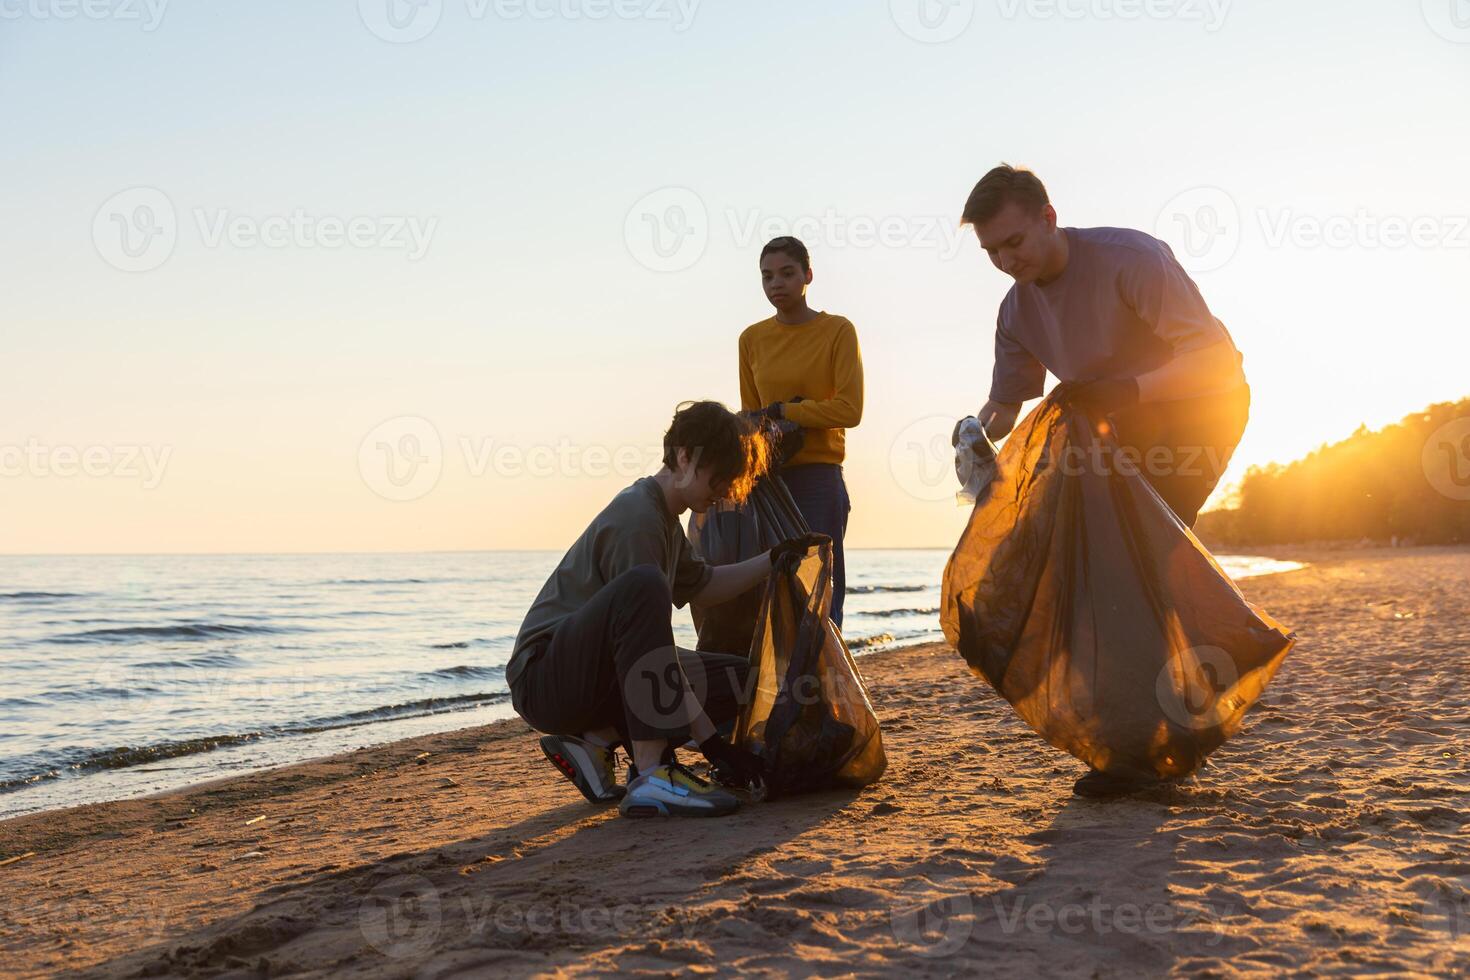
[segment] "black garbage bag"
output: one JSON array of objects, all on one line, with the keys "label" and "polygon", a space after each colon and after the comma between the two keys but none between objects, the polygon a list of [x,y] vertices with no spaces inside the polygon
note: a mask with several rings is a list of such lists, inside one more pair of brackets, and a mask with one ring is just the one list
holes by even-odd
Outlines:
[{"label": "black garbage bag", "polygon": [[1294,637],[1263,611],[1251,604],[1142,476],[1135,460],[1121,453],[1105,422],[1095,426],[1080,412],[1065,411],[1049,397],[1011,433],[944,574],[941,623],[948,640],[1041,736],[1100,771],[1134,778],[1175,778],[1192,772],[1238,728],[1291,649]]},{"label": "black garbage bag", "polygon": [[804,557],[774,570],[765,583],[751,655],[750,694],[735,726],[734,741],[763,759],[766,765],[765,783],[770,794],[782,794],[839,787],[862,787],[878,780],[887,766],[880,729],[858,667],[829,616],[832,591],[832,547],[829,539],[819,535],[821,542],[810,547]]},{"label": "black garbage bag", "polygon": [[[695,556],[712,565],[733,564],[753,558],[787,540],[807,534],[810,530],[777,470],[762,477],[743,504],[719,503],[703,514],[692,514],[686,531]],[[707,609],[693,603],[691,611],[698,635],[698,651],[742,654],[750,650],[761,602],[762,589],[758,584],[741,596]],[[772,459],[790,458],[800,446],[800,429],[792,423],[765,423],[762,431],[772,443]]]}]

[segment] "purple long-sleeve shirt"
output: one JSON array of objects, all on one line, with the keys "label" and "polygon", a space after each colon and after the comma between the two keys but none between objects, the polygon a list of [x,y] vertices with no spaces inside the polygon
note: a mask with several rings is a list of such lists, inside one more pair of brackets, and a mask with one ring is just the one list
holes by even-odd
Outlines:
[{"label": "purple long-sleeve shirt", "polygon": [[[1115,228],[1065,228],[1069,246],[1068,265],[1059,277],[1045,285],[1016,283],[1001,303],[995,337],[995,361],[990,400],[1018,404],[1042,394],[1047,370],[1063,382],[1137,376],[1158,369],[1177,355],[1233,341],[1225,326],[1211,313],[1200,292],[1164,242],[1139,231]],[[1232,369],[1200,388],[1198,395],[1227,391],[1246,383],[1238,351]]]}]

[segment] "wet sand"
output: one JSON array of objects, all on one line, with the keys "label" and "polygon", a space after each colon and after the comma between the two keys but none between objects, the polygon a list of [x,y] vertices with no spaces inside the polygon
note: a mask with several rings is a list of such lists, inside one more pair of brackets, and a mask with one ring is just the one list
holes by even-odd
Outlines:
[{"label": "wet sand", "polygon": [[1470,549],[1277,554],[1319,562],[1304,570],[1244,582],[1245,593],[1299,633],[1301,642],[1242,731],[1191,781],[1120,802],[1080,801],[1069,794],[1082,765],[1042,742],[943,644],[877,654],[860,660],[885,730],[890,766],[884,781],[862,792],[823,793],[754,805],[723,821],[628,821],[589,805],[543,761],[531,732],[518,721],[424,737],[140,800],[86,806],[0,822],[0,972],[31,977],[81,969],[97,976],[414,976],[739,970],[775,974],[836,974],[1120,976],[1182,974],[1215,976],[1392,972],[1443,976],[1470,971]]}]

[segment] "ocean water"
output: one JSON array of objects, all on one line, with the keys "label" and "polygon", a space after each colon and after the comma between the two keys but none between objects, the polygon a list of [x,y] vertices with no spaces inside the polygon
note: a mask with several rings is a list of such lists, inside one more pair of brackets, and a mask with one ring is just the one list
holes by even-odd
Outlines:
[{"label": "ocean water", "polygon": [[[362,555],[140,556],[0,556],[0,818],[72,804],[133,796],[421,734],[482,724],[512,714],[503,672],[522,616],[558,559],[559,551]],[[938,623],[940,581],[947,550],[855,550],[850,552],[844,634],[856,653],[942,638]],[[1226,556],[1220,562],[1236,577],[1289,569],[1283,562]],[[693,646],[693,625],[686,609],[675,614],[676,640]]]}]

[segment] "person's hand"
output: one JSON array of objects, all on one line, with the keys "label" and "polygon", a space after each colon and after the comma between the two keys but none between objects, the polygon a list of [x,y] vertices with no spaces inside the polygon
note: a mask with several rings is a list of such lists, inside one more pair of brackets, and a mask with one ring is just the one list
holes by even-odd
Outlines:
[{"label": "person's hand", "polygon": [[784,419],[784,407],[782,402],[774,402],[773,403],[759,410],[758,414],[764,417],[774,420],[780,420]]},{"label": "person's hand", "polygon": [[781,567],[783,563],[788,561],[797,562],[807,554],[811,548],[831,540],[825,535],[812,533],[785,541],[771,549],[770,556],[773,567]]},{"label": "person's hand", "polygon": [[985,430],[988,437],[994,442],[1001,440],[1013,430],[1022,407],[1021,403],[1005,403],[989,400],[981,408],[976,416]]},{"label": "person's hand", "polygon": [[747,750],[730,744],[717,733],[700,743],[699,749],[710,763],[718,780],[726,786],[749,787],[763,779],[765,769],[764,762],[757,756]]},{"label": "person's hand", "polygon": [[1132,407],[1139,402],[1139,385],[1133,377],[1085,382],[1067,382],[1058,387],[1057,402],[1066,409],[1082,411],[1090,417],[1100,417]]}]

